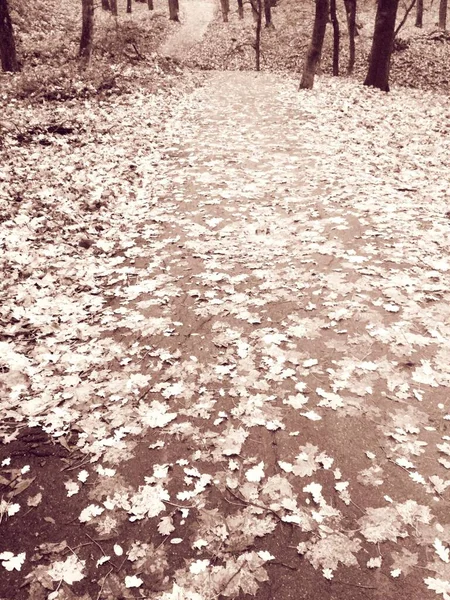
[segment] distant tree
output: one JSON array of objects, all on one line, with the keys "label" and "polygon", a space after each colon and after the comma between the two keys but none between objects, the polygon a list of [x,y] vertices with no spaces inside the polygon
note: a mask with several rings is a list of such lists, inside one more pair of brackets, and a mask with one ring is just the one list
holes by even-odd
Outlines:
[{"label": "distant tree", "polygon": [[254,16],[256,20],[255,41],[254,45],[255,53],[256,71],[260,71],[261,57],[261,44],[262,22],[262,14],[263,6],[262,4],[263,0],[251,0],[252,9]]},{"label": "distant tree", "polygon": [[129,14],[132,13],[132,4],[131,0],[127,0],[126,8],[126,12]]},{"label": "distant tree", "polygon": [[101,5],[103,10],[107,11],[111,11],[111,8],[109,0],[101,0]]},{"label": "distant tree", "polygon": [[265,27],[269,28],[273,27],[271,10],[272,2],[274,0],[264,0],[264,4],[265,22]]},{"label": "distant tree", "polygon": [[8,6],[7,0],[0,0],[0,54],[2,69],[3,71],[14,72],[18,72],[20,68],[17,58],[14,34]]},{"label": "distant tree", "polygon": [[448,0],[440,0],[439,9],[439,28],[444,30],[445,32],[446,28],[447,16]]},{"label": "distant tree", "polygon": [[339,62],[340,40],[340,31],[338,17],[337,18],[336,0],[330,0],[330,19],[332,24],[333,30],[333,60],[332,58],[333,66],[333,76],[339,76]]},{"label": "distant tree", "polygon": [[347,68],[347,73],[348,75],[352,74],[355,62],[356,55],[356,51],[355,38],[357,34],[356,20],[357,0],[344,0],[345,7],[346,11],[347,22],[347,26],[349,38],[349,58]]},{"label": "distant tree", "polygon": [[369,62],[368,72],[363,85],[375,87],[383,91],[389,92],[389,77],[391,57],[394,39],[396,18],[399,0],[378,0],[378,6],[375,21],[375,25]]},{"label": "distant tree", "polygon": [[417,0],[416,9],[416,17],[415,26],[419,28],[422,28],[423,24],[423,17],[424,7],[423,0]]},{"label": "distant tree", "polygon": [[82,28],[79,51],[79,56],[87,63],[90,59],[92,51],[94,26],[94,0],[82,0]]},{"label": "distant tree", "polygon": [[230,0],[220,0],[221,9],[223,22],[228,22],[228,16],[230,8],[229,1]]},{"label": "distant tree", "polygon": [[312,89],[317,68],[320,63],[324,39],[329,13],[329,0],[315,0],[315,16],[312,35],[305,62],[299,88],[302,89]]},{"label": "distant tree", "polygon": [[238,6],[238,14],[240,19],[243,19],[244,17],[244,13],[243,0],[237,0]]},{"label": "distant tree", "polygon": [[148,8],[150,10],[154,10],[154,4],[153,0],[147,0]]},{"label": "distant tree", "polygon": [[178,16],[179,11],[178,0],[168,0],[169,8],[169,16],[170,20],[179,22],[179,14]]},{"label": "distant tree", "polygon": [[110,0],[110,5],[112,14],[115,16],[119,15],[118,14],[117,0]]}]

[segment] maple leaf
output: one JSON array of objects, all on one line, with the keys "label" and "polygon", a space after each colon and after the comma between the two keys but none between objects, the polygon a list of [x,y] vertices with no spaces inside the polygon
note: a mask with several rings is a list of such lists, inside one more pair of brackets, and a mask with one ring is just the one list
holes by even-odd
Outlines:
[{"label": "maple leaf", "polygon": [[156,516],[165,509],[164,500],[169,500],[171,495],[160,485],[145,485],[140,487],[137,493],[130,498],[131,504],[128,512],[131,514],[130,520],[133,521],[141,519],[145,517],[151,518]]},{"label": "maple leaf", "polygon": [[85,561],[79,559],[74,555],[69,555],[65,561],[57,561],[46,571],[52,580],[58,582],[63,581],[70,585],[76,582],[81,581],[84,577]]},{"label": "maple leaf", "polygon": [[15,570],[20,571],[26,557],[26,553],[21,553],[15,556],[13,552],[5,551],[0,554],[0,560],[2,565],[6,570],[11,571]]},{"label": "maple leaf", "polygon": [[324,537],[316,542],[309,542],[307,551],[305,555],[314,567],[316,569],[328,569],[335,570],[340,562],[346,566],[351,566],[359,564],[355,555],[361,548],[361,542],[358,538],[351,539],[344,534],[339,532],[335,532]]}]

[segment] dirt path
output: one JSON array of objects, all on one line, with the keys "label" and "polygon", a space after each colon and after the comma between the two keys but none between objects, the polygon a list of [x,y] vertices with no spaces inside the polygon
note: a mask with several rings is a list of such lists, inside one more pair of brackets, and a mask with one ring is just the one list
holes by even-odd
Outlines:
[{"label": "dirt path", "polygon": [[180,24],[174,34],[169,37],[160,49],[160,53],[164,56],[170,57],[182,61],[185,57],[188,50],[196,43],[200,42],[209,24],[213,19],[217,9],[213,0],[182,0],[180,3]]},{"label": "dirt path", "polygon": [[[129,228],[120,253],[102,239],[106,259],[93,246],[97,287],[85,302],[93,312],[69,350],[49,334],[27,355],[38,382],[15,409],[15,420],[44,425],[49,437],[32,430],[2,448],[1,460],[11,459],[17,481],[27,480],[10,503],[22,505],[3,522],[5,551],[25,554],[23,571],[3,570],[4,589],[17,591],[8,597],[41,599],[60,582],[58,599],[129,598],[211,600],[220,596],[269,600],[429,600],[447,585],[450,530],[448,511],[449,427],[449,247],[446,191],[448,140],[432,136],[431,117],[419,119],[412,97],[393,97],[391,104],[369,91],[327,81],[314,93],[297,96],[295,82],[271,75],[219,72],[187,99],[167,125],[165,145],[151,156],[133,157],[142,186],[123,208],[122,222]],[[46,393],[44,375],[59,377],[55,363],[58,351],[67,363],[57,395]],[[411,151],[411,144],[430,149],[426,157]],[[46,501],[36,504],[40,492]]]}]

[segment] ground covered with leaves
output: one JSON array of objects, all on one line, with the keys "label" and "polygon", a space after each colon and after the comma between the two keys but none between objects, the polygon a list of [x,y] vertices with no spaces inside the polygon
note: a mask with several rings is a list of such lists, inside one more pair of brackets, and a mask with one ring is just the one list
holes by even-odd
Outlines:
[{"label": "ground covered with leaves", "polygon": [[314,91],[297,93],[297,81],[285,75],[221,72],[202,77],[187,72],[153,95],[144,86],[131,93],[36,105],[20,99],[3,107],[0,240],[3,279],[0,285],[0,468],[0,598],[23,600],[115,600],[141,598],[156,600],[212,600],[217,598],[373,600],[450,598],[450,422],[449,195],[449,99],[442,94],[396,88],[388,96],[348,81],[320,77]]}]

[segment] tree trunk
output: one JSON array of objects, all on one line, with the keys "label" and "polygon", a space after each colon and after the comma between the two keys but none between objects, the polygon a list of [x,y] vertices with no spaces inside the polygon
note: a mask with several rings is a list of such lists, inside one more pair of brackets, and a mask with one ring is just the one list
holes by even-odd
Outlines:
[{"label": "tree trunk", "polygon": [[332,23],[333,31],[333,76],[339,76],[339,62],[340,40],[340,32],[339,23],[337,15],[336,4],[336,0],[330,0],[330,18]]},{"label": "tree trunk", "polygon": [[170,20],[179,22],[178,9],[178,1],[176,0],[168,0]]},{"label": "tree trunk", "polygon": [[148,8],[150,10],[154,10],[154,4],[153,0],[147,0]]},{"label": "tree trunk", "polygon": [[129,14],[132,12],[132,4],[131,0],[127,0],[126,12]]},{"label": "tree trunk", "polygon": [[101,5],[103,10],[107,11],[111,11],[111,7],[109,1],[110,0],[101,0]]},{"label": "tree trunk", "polygon": [[18,72],[20,69],[18,62],[16,53],[15,40],[7,0],[0,0],[0,55],[2,70],[10,72]]},{"label": "tree trunk", "polygon": [[229,0],[220,0],[222,14],[223,22],[228,22],[228,16],[230,7],[229,6]]},{"label": "tree trunk", "polygon": [[240,19],[243,19],[244,17],[244,13],[243,0],[237,0],[238,6],[238,14]]},{"label": "tree trunk", "polygon": [[344,0],[346,12],[348,33],[349,35],[349,58],[347,68],[347,74],[350,75],[352,74],[355,62],[356,52],[355,40],[356,34],[356,12],[357,4],[356,0]]},{"label": "tree trunk", "polygon": [[265,27],[268,28],[273,27],[271,11],[271,0],[264,0],[264,5],[265,23]]},{"label": "tree trunk", "polygon": [[315,0],[316,7],[315,10],[315,16],[311,41],[308,50],[299,89],[312,89],[317,68],[320,62],[323,44],[329,12],[329,0]]},{"label": "tree trunk", "polygon": [[254,17],[256,14],[256,20],[255,43],[254,47],[255,49],[255,53],[256,71],[260,71],[261,44],[262,15],[262,4],[263,0],[251,0],[252,8],[254,12]]},{"label": "tree trunk", "polygon": [[446,28],[447,14],[448,0],[440,0],[439,9],[439,28],[444,30],[445,32]]},{"label": "tree trunk", "polygon": [[416,9],[416,17],[415,26],[419,28],[422,28],[423,24],[423,13],[424,9],[423,0],[417,0]]},{"label": "tree trunk", "polygon": [[88,63],[91,57],[93,41],[94,23],[94,0],[82,0],[82,29],[80,42],[79,55],[82,60],[86,63]]},{"label": "tree trunk", "polygon": [[117,0],[110,0],[111,11],[114,16],[117,16],[118,14]]},{"label": "tree trunk", "polygon": [[370,55],[368,72],[363,85],[375,87],[383,91],[389,92],[389,75],[395,28],[395,23],[399,0],[378,0],[378,4],[371,51]]}]

